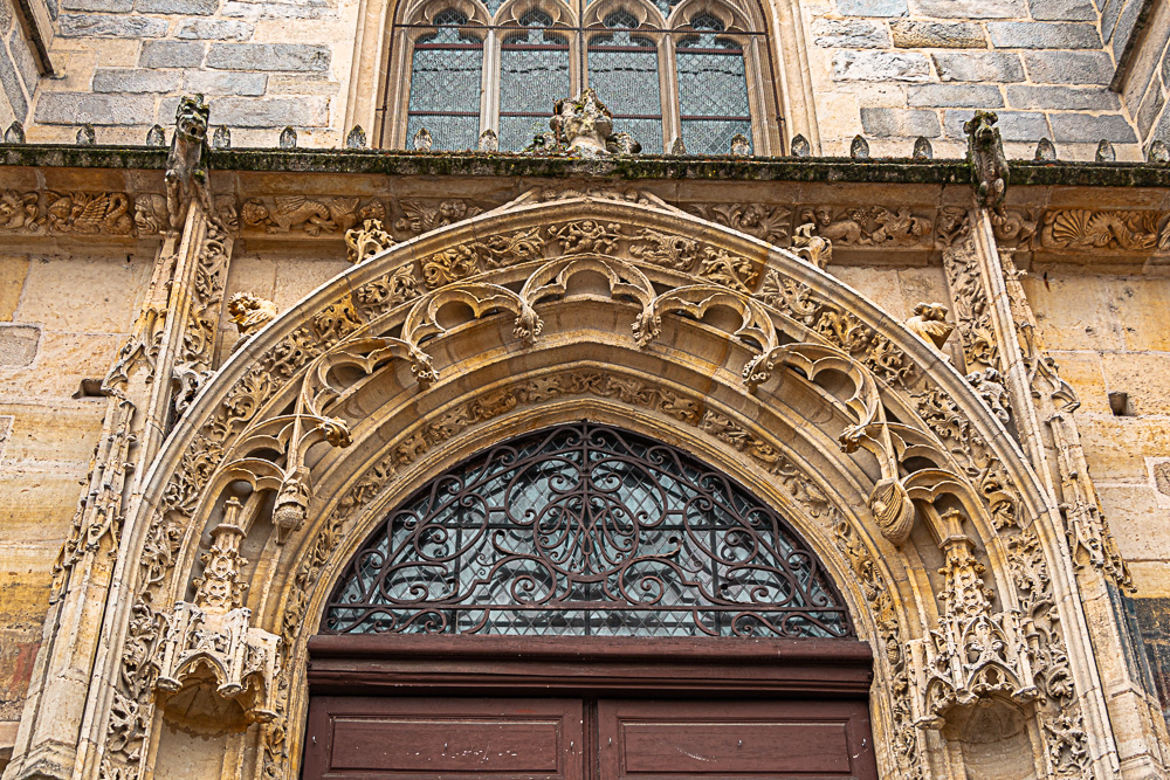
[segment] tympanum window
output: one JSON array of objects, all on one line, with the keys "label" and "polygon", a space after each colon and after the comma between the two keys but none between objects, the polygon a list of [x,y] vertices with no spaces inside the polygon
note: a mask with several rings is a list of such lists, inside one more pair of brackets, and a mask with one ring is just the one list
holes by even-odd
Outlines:
[{"label": "tympanum window", "polygon": [[846,608],[814,554],[781,516],[732,480],[677,449],[625,431],[587,422],[546,429],[494,447],[433,480],[386,518],[350,563],[326,606],[323,633],[444,633],[549,635],[836,637],[853,635]]},{"label": "tympanum window", "polygon": [[768,153],[779,131],[766,118],[776,116],[778,100],[760,8],[751,0],[575,0],[565,3],[558,0],[452,0],[449,7],[441,1],[417,5],[395,24],[392,39],[400,49],[402,79],[387,79],[386,124],[391,145],[409,146],[420,126],[430,131],[434,150],[475,149],[479,133],[490,128],[498,133],[501,151],[519,151],[546,129],[556,99],[576,95],[586,86],[592,87],[615,114],[615,129],[633,134],[647,153],[659,153],[680,136],[689,154],[728,154],[733,135],[743,134],[758,153]]}]

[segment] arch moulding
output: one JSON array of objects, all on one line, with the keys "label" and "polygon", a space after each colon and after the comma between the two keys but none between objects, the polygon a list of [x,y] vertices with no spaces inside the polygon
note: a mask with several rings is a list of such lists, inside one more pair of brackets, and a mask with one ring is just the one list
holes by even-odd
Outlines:
[{"label": "arch moulding", "polygon": [[147,475],[142,500],[123,525],[111,609],[107,610],[79,759],[85,777],[165,776],[172,760],[210,776],[284,777],[298,769],[307,702],[306,649],[337,576],[385,513],[430,478],[483,448],[538,427],[582,419],[620,426],[681,448],[733,477],[785,515],[823,561],[876,659],[870,709],[881,773],[898,777],[959,777],[994,766],[1023,776],[1116,777],[1117,760],[1061,521],[1011,433],[945,356],[818,266],[813,247],[788,252],[695,217],[642,193],[535,190],[502,207],[394,246],[356,240],[368,258],[315,291],[235,350],[179,420]]}]

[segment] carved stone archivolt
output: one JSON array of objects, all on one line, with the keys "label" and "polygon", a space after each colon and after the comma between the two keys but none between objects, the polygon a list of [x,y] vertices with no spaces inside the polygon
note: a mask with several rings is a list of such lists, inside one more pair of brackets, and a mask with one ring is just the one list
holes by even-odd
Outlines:
[{"label": "carved stone archivolt", "polygon": [[[1102,774],[1111,739],[1103,731],[1089,751],[1085,713],[1093,692],[1091,672],[1068,659],[1093,657],[1082,636],[1062,629],[1074,615],[1066,551],[1036,526],[1059,522],[1036,477],[984,395],[921,338],[821,270],[812,246],[802,258],[736,231],[716,228],[638,192],[530,192],[507,207],[460,221],[429,212],[410,218],[432,232],[367,257],[258,332],[207,381],[153,467],[144,500],[125,521],[128,576],[125,595],[112,609],[100,694],[113,702],[90,727],[104,777],[137,778],[175,732],[159,728],[184,689],[209,690],[256,730],[257,747],[226,762],[257,778],[295,775],[303,729],[305,648],[333,580],[388,506],[472,451],[533,426],[586,417],[643,431],[689,449],[786,509],[830,570],[875,654],[874,731],[884,772],[899,777],[947,776],[932,727],[975,702],[1006,696],[1026,711],[1051,774]],[[955,313],[966,354],[981,316],[974,306]],[[922,568],[941,554],[941,572]],[[245,545],[264,561],[244,560]]]}]

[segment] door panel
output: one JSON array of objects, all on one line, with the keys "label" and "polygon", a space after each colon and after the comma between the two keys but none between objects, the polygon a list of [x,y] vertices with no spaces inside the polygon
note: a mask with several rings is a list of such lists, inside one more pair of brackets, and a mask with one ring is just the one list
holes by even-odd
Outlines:
[{"label": "door panel", "polygon": [[857,702],[759,701],[742,702],[602,700],[598,705],[601,780],[632,778],[643,780],[694,778],[876,778],[865,705]]},{"label": "door panel", "polygon": [[582,702],[578,699],[495,699],[339,697],[314,697],[311,704],[305,758],[305,778],[364,778],[385,777],[438,778],[457,777],[508,780],[582,780]]}]

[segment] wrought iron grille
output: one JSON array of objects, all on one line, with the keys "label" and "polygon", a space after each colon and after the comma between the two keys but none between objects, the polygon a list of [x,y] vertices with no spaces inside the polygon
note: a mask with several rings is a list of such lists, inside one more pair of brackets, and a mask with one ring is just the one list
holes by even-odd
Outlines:
[{"label": "wrought iron grille", "polygon": [[708,468],[680,450],[619,429],[583,422],[536,432],[483,452],[428,484],[384,520],[347,567],[326,607],[322,630],[327,633],[434,633],[534,635],[843,637],[854,635],[846,608],[815,555],[781,517],[725,475]]}]

